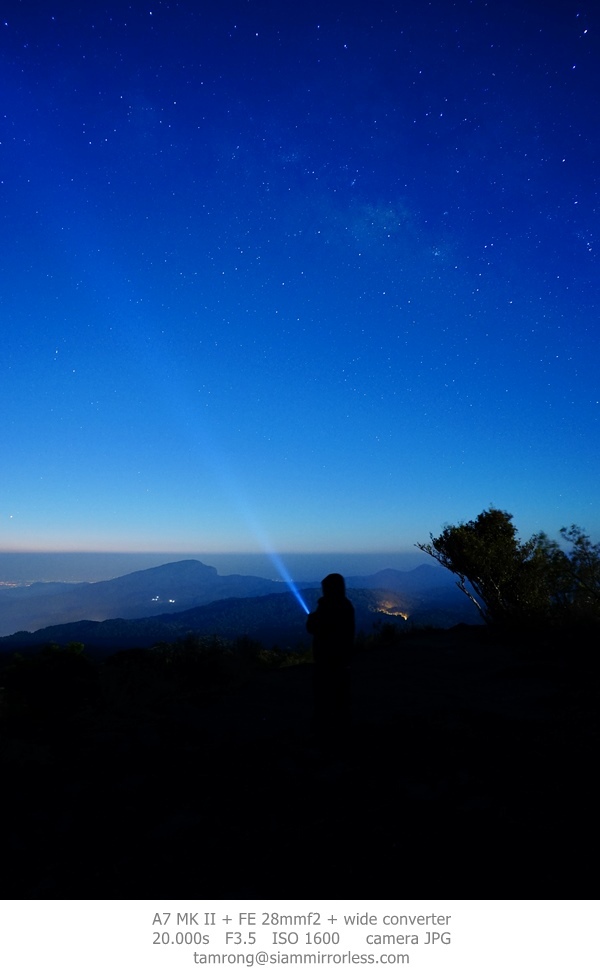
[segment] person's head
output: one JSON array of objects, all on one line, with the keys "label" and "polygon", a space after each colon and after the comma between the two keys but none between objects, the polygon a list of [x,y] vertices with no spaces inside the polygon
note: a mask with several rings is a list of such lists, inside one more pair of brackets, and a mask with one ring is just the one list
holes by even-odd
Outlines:
[{"label": "person's head", "polygon": [[346,592],[345,581],[342,575],[337,573],[331,573],[322,580],[321,584],[323,596],[328,598],[337,599],[344,598]]}]

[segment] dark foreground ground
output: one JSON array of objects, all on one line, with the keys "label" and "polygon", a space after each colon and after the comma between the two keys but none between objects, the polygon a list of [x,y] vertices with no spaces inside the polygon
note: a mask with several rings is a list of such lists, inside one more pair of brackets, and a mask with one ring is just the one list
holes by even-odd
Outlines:
[{"label": "dark foreground ground", "polygon": [[353,667],[353,719],[349,730],[327,746],[312,732],[312,664],[255,673],[232,691],[200,695],[181,693],[151,703],[135,697],[109,713],[90,709],[64,717],[47,717],[34,724],[6,718],[2,728],[2,897],[16,899],[378,898],[443,894],[458,898],[582,898],[595,894],[594,854],[597,834],[597,669],[591,643],[498,642],[478,628],[408,634],[397,647],[360,653]]}]

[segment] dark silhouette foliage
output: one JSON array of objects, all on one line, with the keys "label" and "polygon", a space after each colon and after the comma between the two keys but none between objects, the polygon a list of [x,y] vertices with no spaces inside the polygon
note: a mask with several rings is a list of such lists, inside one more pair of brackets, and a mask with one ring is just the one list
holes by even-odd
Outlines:
[{"label": "dark silhouette foliage", "polygon": [[566,606],[580,619],[600,620],[600,543],[593,544],[587,534],[575,524],[568,528],[564,527],[560,531],[563,538],[571,547],[565,577],[566,594],[563,600]]},{"label": "dark silhouette foliage", "polygon": [[83,644],[71,643],[65,646],[51,644],[35,655],[27,657],[17,653],[0,673],[1,682],[4,689],[4,706],[13,714],[29,716],[43,720],[67,720],[83,707],[94,703],[98,696],[98,680],[96,666],[85,657]]},{"label": "dark silhouette foliage", "polygon": [[34,653],[17,653],[4,657],[0,667],[0,718],[20,719],[28,723],[67,723],[75,714],[91,709],[117,716],[156,710],[183,699],[212,697],[243,687],[255,672],[301,663],[310,659],[308,648],[298,649],[265,648],[257,641],[244,634],[231,641],[218,636],[201,636],[191,633],[172,642],[162,642],[150,648],[128,648],[110,655],[101,661],[91,659],[87,654],[83,643],[49,644]]},{"label": "dark silhouette foliage", "polygon": [[418,548],[432,557],[458,577],[457,585],[476,606],[485,622],[490,625],[543,624],[570,625],[584,620],[600,621],[600,545],[594,545],[582,529],[575,525],[561,529],[561,536],[572,547],[566,552],[543,532],[539,532],[526,541],[521,543],[509,512],[491,508],[483,511],[475,520],[454,525],[446,525],[442,533],[427,544],[416,544]]},{"label": "dark silhouette foliage", "polygon": [[[196,894],[198,884],[219,899],[268,897],[292,886],[302,897],[327,890],[334,879],[342,893],[390,894],[399,878],[417,888],[424,876],[439,887],[453,879],[475,894],[528,889],[534,877],[543,895],[576,888],[596,836],[595,784],[597,660],[589,656],[590,642],[574,643],[576,630],[561,635],[556,656],[540,659],[527,631],[514,631],[508,644],[498,632],[482,625],[443,630],[400,630],[390,635],[384,625],[381,636],[365,637],[352,661],[352,711],[342,737],[324,739],[311,724],[314,664],[303,662],[288,667],[295,650],[267,650],[247,635],[231,642],[212,636],[191,635],[147,649],[129,649],[101,660],[87,657],[81,645],[48,648],[0,662],[0,765],[5,800],[2,877],[5,893],[13,899],[123,899],[160,893]],[[578,582],[563,579],[565,603],[594,594],[596,548],[575,533],[572,538]]]}]

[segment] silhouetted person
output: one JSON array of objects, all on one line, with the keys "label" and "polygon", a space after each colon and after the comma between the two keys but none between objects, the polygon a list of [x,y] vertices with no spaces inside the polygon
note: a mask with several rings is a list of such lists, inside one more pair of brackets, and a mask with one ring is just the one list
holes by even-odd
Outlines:
[{"label": "silhouetted person", "polygon": [[346,596],[345,581],[341,574],[331,573],[321,583],[323,595],[318,601],[316,610],[308,615],[306,627],[313,637],[315,724],[318,733],[331,736],[339,732],[349,723],[350,695],[350,679],[349,664],[353,654],[355,631],[355,615],[353,606]]}]

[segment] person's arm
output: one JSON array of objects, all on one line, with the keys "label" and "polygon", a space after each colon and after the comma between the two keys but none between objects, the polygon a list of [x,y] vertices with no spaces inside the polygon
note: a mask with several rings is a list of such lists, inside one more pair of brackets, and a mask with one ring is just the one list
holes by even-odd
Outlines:
[{"label": "person's arm", "polygon": [[317,609],[308,615],[306,623],[306,628],[308,632],[314,635],[323,626],[323,609],[321,605],[322,599],[319,599],[317,605]]}]

